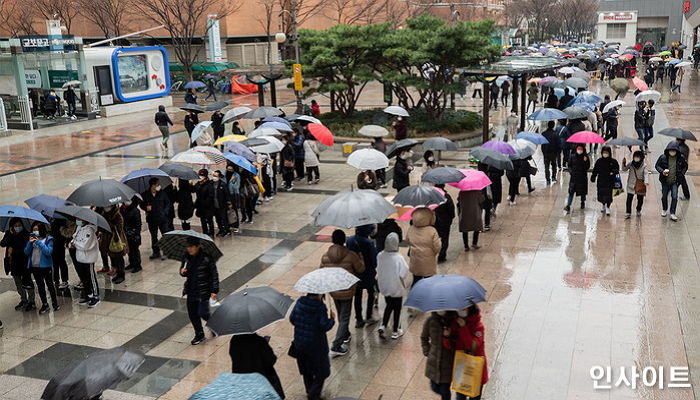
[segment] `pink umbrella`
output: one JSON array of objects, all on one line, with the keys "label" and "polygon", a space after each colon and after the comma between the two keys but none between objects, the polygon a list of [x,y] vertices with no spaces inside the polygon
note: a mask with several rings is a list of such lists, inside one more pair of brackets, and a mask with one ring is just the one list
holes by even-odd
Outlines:
[{"label": "pink umbrella", "polygon": [[632,82],[639,90],[644,91],[649,90],[648,86],[642,79],[635,77],[632,80]]},{"label": "pink umbrella", "polygon": [[[402,207],[397,207],[397,211],[400,215],[400,217],[396,218],[396,220],[401,221],[409,221],[412,219],[412,215],[414,211],[418,209],[418,207],[415,207],[411,208],[407,211],[399,210],[399,208],[406,209]],[[433,189],[439,192],[440,194],[445,195],[445,191],[437,187],[433,187]],[[436,209],[439,205],[432,205],[428,207],[428,208],[432,210]]]},{"label": "pink umbrella", "polygon": [[484,172],[478,170],[470,169],[460,169],[459,171],[463,173],[466,176],[462,180],[456,183],[449,183],[449,185],[457,188],[463,191],[476,190],[480,190],[492,184],[492,182]]},{"label": "pink umbrella", "polygon": [[570,136],[567,140],[567,142],[572,143],[597,143],[602,144],[606,141],[599,135],[594,132],[588,131],[582,131],[574,134]]},{"label": "pink umbrella", "polygon": [[545,85],[545,84],[558,81],[559,79],[553,76],[549,76],[541,79],[538,83],[540,85]]}]

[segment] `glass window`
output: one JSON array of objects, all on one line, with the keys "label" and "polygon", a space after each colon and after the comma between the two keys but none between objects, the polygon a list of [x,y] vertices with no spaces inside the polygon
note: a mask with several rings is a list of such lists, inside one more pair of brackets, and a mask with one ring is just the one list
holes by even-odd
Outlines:
[{"label": "glass window", "polygon": [[626,23],[612,23],[607,25],[607,30],[606,39],[621,39],[625,38],[626,28]]},{"label": "glass window", "polygon": [[144,91],[148,90],[149,86],[147,63],[147,57],[143,54],[138,55],[119,56],[118,58],[119,79],[122,92],[125,94]]}]

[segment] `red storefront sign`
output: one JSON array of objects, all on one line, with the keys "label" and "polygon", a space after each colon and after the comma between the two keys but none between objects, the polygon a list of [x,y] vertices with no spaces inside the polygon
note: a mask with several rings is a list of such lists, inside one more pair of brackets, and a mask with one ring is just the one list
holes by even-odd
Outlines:
[{"label": "red storefront sign", "polygon": [[602,17],[603,21],[629,21],[633,20],[634,16],[631,14],[614,14],[610,15],[603,15]]}]

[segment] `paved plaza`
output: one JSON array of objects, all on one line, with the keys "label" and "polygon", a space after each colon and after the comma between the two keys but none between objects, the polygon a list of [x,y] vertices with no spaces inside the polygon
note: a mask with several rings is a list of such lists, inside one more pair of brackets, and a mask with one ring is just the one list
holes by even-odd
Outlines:
[{"label": "paved plaza", "polygon": [[[533,180],[537,191],[519,198],[516,206],[501,205],[489,232],[482,233],[479,251],[463,252],[458,228],[453,225],[448,261],[438,266],[438,272],[467,275],[479,281],[489,293],[482,307],[490,379],[482,398],[491,400],[534,399],[659,399],[680,400],[700,398],[700,266],[698,261],[700,214],[695,187],[691,188],[694,200],[680,202],[678,223],[660,217],[660,182],[652,174],[642,217],[625,220],[623,195],[614,200],[612,217],[602,216],[594,199],[595,189],[591,183],[587,210],[565,215],[562,209],[569,176],[562,177],[557,184],[546,188],[540,152],[534,157],[541,170]],[[97,308],[78,307],[76,295],[60,298],[61,310],[44,315],[13,311],[18,300],[12,280],[5,276],[0,282],[0,319],[5,323],[0,338],[0,399],[17,400],[38,399],[48,380],[64,366],[99,348],[122,346],[146,353],[146,360],[134,377],[103,396],[107,400],[185,400],[221,373],[231,371],[227,337],[210,338],[198,346],[189,345],[193,332],[188,320],[177,261],[148,260],[149,235],[143,226],[144,271],[127,275],[125,283],[114,286],[106,276],[99,276],[105,297]],[[280,192],[272,202],[261,205],[254,225],[244,225],[239,235],[215,240],[225,255],[218,261],[222,297],[244,288],[268,285],[295,298],[301,295],[291,288],[298,278],[319,266],[321,257],[329,245],[332,228],[314,226],[310,213],[322,200],[354,184],[357,171],[348,165],[337,147],[321,153],[321,181],[317,186],[298,183],[292,192]],[[0,204],[22,206],[24,199],[43,193],[67,197],[80,183],[98,176],[120,178],[134,169],[159,166],[163,161],[152,114],[138,114],[127,119],[97,122],[80,132],[44,135],[28,141],[25,133],[0,140]],[[438,399],[430,390],[419,339],[425,315],[408,318],[404,312],[401,319],[406,334],[398,340],[380,340],[373,328],[353,329],[348,356],[335,358],[323,393],[327,398],[345,396],[371,400]],[[691,388],[645,387],[639,380],[637,388],[594,389],[589,369],[594,366],[612,367],[614,384],[620,368],[689,367]],[[684,93],[670,99],[667,88],[657,109],[656,130],[674,125],[700,133],[700,77],[693,71],[683,88]],[[289,321],[279,321],[260,332],[271,337],[271,344],[278,357],[276,368],[289,400],[305,400],[304,387],[294,361],[286,355],[294,331]],[[621,134],[632,137],[632,103],[622,108]],[[446,165],[466,167],[467,151],[444,153]],[[697,182],[700,169],[696,144],[691,141],[690,180]],[[650,167],[670,139],[657,135],[651,142]],[[187,136],[180,132],[171,139],[170,156],[187,148]],[[238,104],[256,102],[253,96],[238,100]],[[385,188],[380,192],[391,197],[395,192]],[[420,174],[414,172],[411,179],[417,184]],[[477,101],[465,104],[476,110]],[[77,281],[71,267],[71,283]],[[621,160],[622,148],[614,155]]]}]

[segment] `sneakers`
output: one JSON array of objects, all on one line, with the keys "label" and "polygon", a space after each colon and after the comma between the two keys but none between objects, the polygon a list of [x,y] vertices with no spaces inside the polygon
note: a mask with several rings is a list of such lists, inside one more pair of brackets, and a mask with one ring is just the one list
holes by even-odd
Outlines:
[{"label": "sneakers", "polygon": [[25,312],[32,311],[36,309],[36,307],[35,303],[29,303],[29,302],[25,304],[24,310]]},{"label": "sneakers", "polygon": [[330,355],[333,357],[343,356],[347,354],[348,353],[348,349],[344,348],[341,346],[342,347],[332,348],[330,351]]},{"label": "sneakers", "polygon": [[482,247],[476,244],[472,244],[472,247],[470,247],[474,250],[477,250],[481,248]]},{"label": "sneakers", "polygon": [[206,338],[204,334],[202,333],[203,334],[198,334],[191,340],[191,344],[193,345],[197,345],[203,342],[205,339]]},{"label": "sneakers", "polygon": [[630,213],[625,213],[625,214],[624,218],[626,219],[630,219],[631,215]]},{"label": "sneakers", "polygon": [[547,186],[551,185],[551,180],[546,180],[546,184]]},{"label": "sneakers", "polygon": [[355,327],[356,329],[360,329],[365,327],[365,322],[363,321],[360,320],[356,321]]},{"label": "sneakers", "polygon": [[100,300],[98,297],[95,297],[91,298],[88,304],[88,306],[89,308],[93,308],[97,306],[100,302]]},{"label": "sneakers", "polygon": [[312,185],[313,183],[313,181],[309,180],[308,182],[307,180],[307,185]]},{"label": "sneakers", "polygon": [[343,344],[347,344],[351,342],[352,337],[350,334],[348,337],[343,340]]},{"label": "sneakers", "polygon": [[534,187],[532,188],[528,188],[528,193],[530,193],[536,190],[535,189]]},{"label": "sneakers", "polygon": [[114,276],[116,277],[112,278],[112,282],[115,284],[121,284],[126,279],[122,276]]},{"label": "sneakers", "polygon": [[581,202],[580,209],[583,209],[581,210],[585,209],[585,202]]},{"label": "sneakers", "polygon": [[291,187],[289,187],[284,189],[288,192],[289,192],[293,190],[293,188]]},{"label": "sneakers", "polygon": [[637,211],[636,215],[639,217],[641,217],[642,213],[641,211]]},{"label": "sneakers", "polygon": [[315,179],[313,182],[313,184],[318,184],[320,180],[321,179]]},{"label": "sneakers", "polygon": [[88,306],[91,300],[90,298],[83,298],[77,303],[81,306]]},{"label": "sneakers", "polygon": [[82,282],[77,283],[79,284],[74,285],[74,290],[79,291],[83,290],[83,286]]},{"label": "sneakers", "polygon": [[124,271],[129,271],[135,268],[135,267],[131,265],[127,265],[124,269],[126,270]]},{"label": "sneakers", "polygon": [[667,212],[666,210],[662,210],[661,213],[661,217],[665,217],[667,216]]},{"label": "sneakers", "polygon": [[509,205],[513,206],[517,204],[516,201],[512,200],[509,200]]},{"label": "sneakers", "polygon": [[403,336],[404,333],[402,329],[398,329],[398,330],[392,333],[391,338],[391,339],[396,340],[402,336]]},{"label": "sneakers", "polygon": [[678,221],[678,217],[675,214],[671,214],[670,217],[671,220],[674,221]]},{"label": "sneakers", "polygon": [[58,285],[58,289],[63,290],[68,288],[69,287],[69,283],[65,281],[63,282],[62,282]]},{"label": "sneakers", "polygon": [[380,321],[376,320],[378,319],[371,318],[364,321],[367,326],[370,326],[375,324]]},{"label": "sneakers", "polygon": [[490,231],[491,228],[490,225],[485,225],[483,229],[484,232],[489,231]]},{"label": "sneakers", "polygon": [[571,213],[570,212],[570,206],[568,205],[567,204],[564,208],[564,210],[566,213],[567,214]]},{"label": "sneakers", "polygon": [[601,209],[601,213],[605,213],[606,211],[606,207],[604,204]]},{"label": "sneakers", "polygon": [[611,216],[611,211],[609,207],[607,205],[605,208],[605,214],[609,216],[610,214]]},{"label": "sneakers", "polygon": [[386,339],[385,334],[385,327],[382,325],[381,324],[377,330],[377,331],[379,338],[384,339]]},{"label": "sneakers", "polygon": [[130,272],[132,273],[136,273],[142,271],[142,267],[138,266],[140,267],[136,267],[132,268]]},{"label": "sneakers", "polygon": [[554,179],[552,179],[552,184],[556,184],[557,183],[557,179],[552,178]]},{"label": "sneakers", "polygon": [[40,309],[39,312],[39,314],[44,314],[48,312],[49,310],[49,306],[47,304],[43,304]]},{"label": "sneakers", "polygon": [[167,256],[164,254],[163,253],[160,257],[161,260],[163,261],[167,260]]},{"label": "sneakers", "polygon": [[60,305],[56,304],[54,304],[53,307],[54,312],[56,312],[60,310]]},{"label": "sneakers", "polygon": [[26,304],[26,302],[24,301],[20,301],[15,307],[14,309],[17,311],[19,311],[25,308]]},{"label": "sneakers", "polygon": [[116,275],[117,271],[116,269],[112,269],[110,270],[105,274],[112,276]]}]

